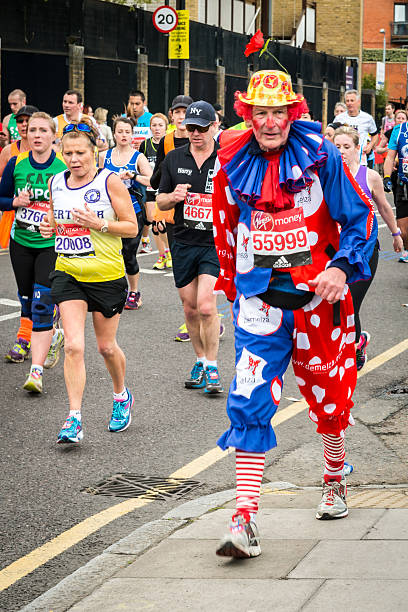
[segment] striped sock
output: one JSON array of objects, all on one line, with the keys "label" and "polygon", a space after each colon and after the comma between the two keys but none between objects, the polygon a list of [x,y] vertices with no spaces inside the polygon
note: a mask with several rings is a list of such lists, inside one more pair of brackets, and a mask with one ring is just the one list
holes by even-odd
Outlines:
[{"label": "striped sock", "polygon": [[26,317],[21,317],[20,320],[20,325],[19,329],[17,333],[17,338],[21,338],[29,342],[31,341],[32,325],[33,327],[32,321]]},{"label": "striped sock", "polygon": [[324,473],[324,479],[326,483],[332,480],[341,481],[343,473],[345,454],[345,442],[343,438],[328,434],[322,434],[322,438],[324,449],[325,468]]},{"label": "striped sock", "polygon": [[252,453],[236,449],[236,478],[237,482],[236,489],[236,504],[237,512],[245,512],[256,513],[258,509],[259,498],[265,460],[265,453]]}]

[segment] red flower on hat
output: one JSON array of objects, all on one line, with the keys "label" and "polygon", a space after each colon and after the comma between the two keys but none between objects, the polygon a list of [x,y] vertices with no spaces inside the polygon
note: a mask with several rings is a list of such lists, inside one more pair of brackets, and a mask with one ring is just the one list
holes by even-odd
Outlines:
[{"label": "red flower on hat", "polygon": [[260,29],[252,36],[252,37],[249,42],[246,46],[244,53],[247,58],[249,55],[262,49],[264,45],[264,36]]}]

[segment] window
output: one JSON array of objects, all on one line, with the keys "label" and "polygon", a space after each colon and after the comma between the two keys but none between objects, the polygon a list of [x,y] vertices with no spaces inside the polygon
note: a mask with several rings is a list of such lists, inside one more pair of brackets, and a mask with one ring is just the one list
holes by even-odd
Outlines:
[{"label": "window", "polygon": [[408,20],[408,4],[403,3],[405,4],[398,3],[400,4],[394,4],[394,22],[407,22]]}]

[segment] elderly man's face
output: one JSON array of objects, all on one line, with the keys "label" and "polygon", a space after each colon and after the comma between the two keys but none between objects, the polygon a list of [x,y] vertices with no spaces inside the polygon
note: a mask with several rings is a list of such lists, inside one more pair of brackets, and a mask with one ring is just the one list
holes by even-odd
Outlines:
[{"label": "elderly man's face", "polygon": [[262,149],[269,151],[276,150],[285,145],[287,140],[291,124],[288,118],[287,106],[272,107],[260,106],[253,106],[252,117],[252,124],[255,137]]}]

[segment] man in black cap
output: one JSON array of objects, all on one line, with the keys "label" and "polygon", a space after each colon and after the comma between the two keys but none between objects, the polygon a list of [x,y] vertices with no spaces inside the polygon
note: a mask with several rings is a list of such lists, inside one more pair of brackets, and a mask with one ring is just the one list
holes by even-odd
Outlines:
[{"label": "man in black cap", "polygon": [[18,132],[19,139],[12,142],[3,149],[0,154],[0,178],[2,176],[5,166],[12,157],[29,150],[27,139],[28,120],[33,114],[39,110],[36,106],[26,105],[19,108],[15,115],[15,120]]},{"label": "man in black cap", "polygon": [[219,263],[214,244],[212,217],[212,202],[214,167],[219,146],[214,140],[216,116],[213,106],[204,101],[191,103],[186,110],[184,124],[189,136],[189,143],[168,153],[161,166],[161,176],[157,204],[160,210],[174,210],[174,219],[172,253],[174,278],[183,306],[188,331],[196,356],[196,360],[189,377],[185,382],[186,388],[197,389],[203,388],[206,393],[215,394],[223,391],[220,381],[217,362],[220,328],[216,305],[216,297],[213,290],[219,273]]}]

